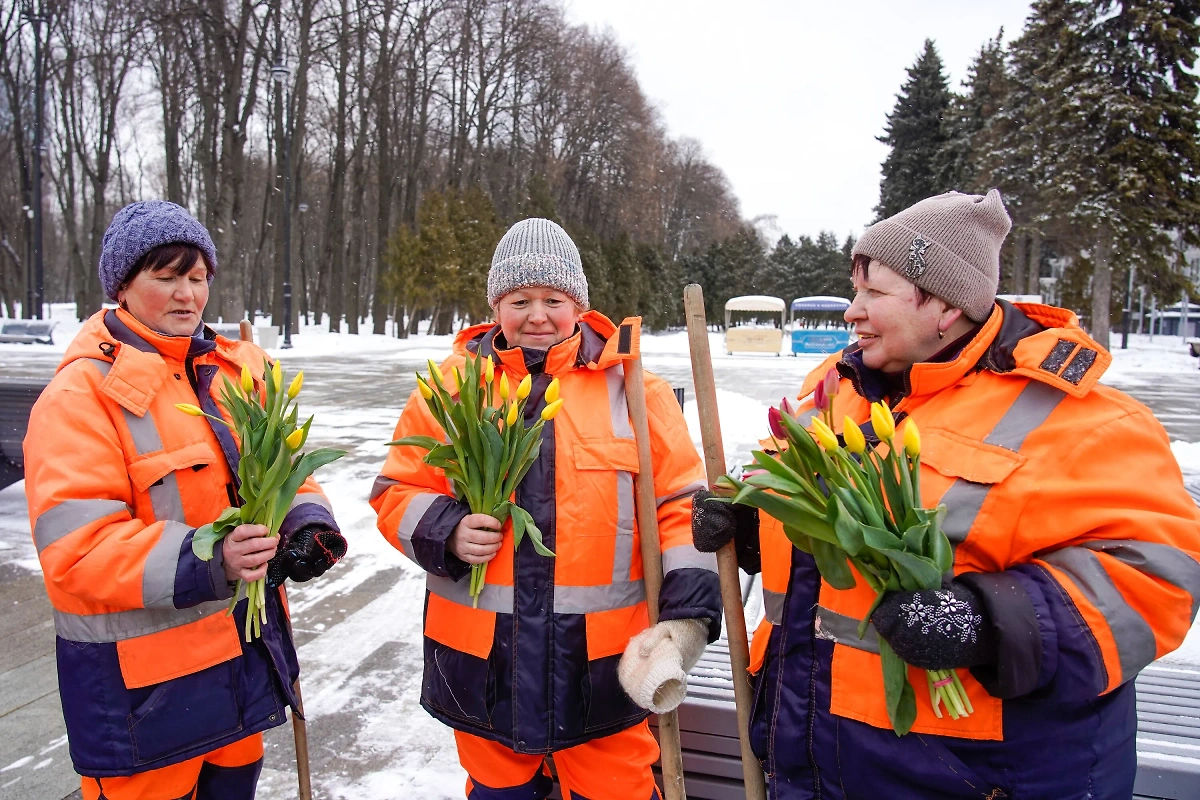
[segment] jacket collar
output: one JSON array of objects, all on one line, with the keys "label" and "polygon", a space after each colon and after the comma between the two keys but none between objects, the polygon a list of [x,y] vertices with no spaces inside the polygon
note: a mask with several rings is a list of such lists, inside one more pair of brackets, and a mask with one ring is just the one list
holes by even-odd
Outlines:
[{"label": "jacket collar", "polygon": [[117,341],[148,353],[157,353],[167,360],[183,361],[189,356],[194,356],[213,351],[217,345],[213,333],[202,324],[197,329],[192,336],[181,336],[169,335],[152,330],[122,308],[108,310],[104,315],[104,325]]},{"label": "jacket collar", "polygon": [[532,371],[558,376],[577,368],[604,369],[640,355],[640,317],[627,318],[618,326],[598,311],[589,311],[582,315],[573,335],[544,352],[517,347],[506,347],[498,324],[482,324],[468,328],[459,333],[454,343],[454,352],[461,355],[469,352],[479,356],[495,358],[513,378],[519,380]]}]

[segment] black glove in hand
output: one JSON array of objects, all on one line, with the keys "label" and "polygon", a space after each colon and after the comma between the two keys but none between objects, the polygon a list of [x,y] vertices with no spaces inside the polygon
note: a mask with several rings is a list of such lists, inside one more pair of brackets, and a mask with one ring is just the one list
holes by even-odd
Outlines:
[{"label": "black glove in hand", "polygon": [[885,639],[899,657],[908,664],[929,670],[940,670],[979,666],[996,661],[996,646],[992,627],[987,619],[985,607],[975,591],[955,581],[948,586],[934,590],[889,592],[871,617],[878,634]]},{"label": "black glove in hand", "polygon": [[755,533],[758,526],[758,509],[748,506],[742,506],[716,500],[714,493],[702,489],[693,495],[692,516],[692,532],[694,545],[701,552],[715,552],[725,545],[737,535],[745,533],[748,526],[752,526]]},{"label": "black glove in hand", "polygon": [[282,543],[275,556],[268,562],[267,585],[275,588],[289,578],[296,582],[304,582],[321,575],[343,557],[347,551],[347,542],[340,533],[326,529],[303,528]]}]

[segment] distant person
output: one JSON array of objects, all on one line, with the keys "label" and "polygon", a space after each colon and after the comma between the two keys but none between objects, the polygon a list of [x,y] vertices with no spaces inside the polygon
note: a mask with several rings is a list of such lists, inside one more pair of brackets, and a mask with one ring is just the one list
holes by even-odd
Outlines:
[{"label": "distant person", "polygon": [[[1137,771],[1134,679],[1142,668],[1180,646],[1200,603],[1200,513],[1184,487],[1165,432],[1149,410],[1123,393],[1098,383],[1112,356],[1081,329],[1074,313],[1063,309],[996,300],[1000,248],[1011,224],[997,191],[981,196],[951,193],[929,198],[869,228],[853,249],[854,302],[844,314],[860,338],[809,375],[801,391],[801,423],[812,420],[812,392],[831,367],[841,376],[832,411],[839,435],[846,415],[870,438],[869,402],[887,400],[896,413],[901,435],[909,418],[920,427],[923,506],[947,506],[943,528],[955,548],[953,574],[938,591],[888,593],[863,640],[855,630],[875,597],[864,581],[840,592],[821,580],[813,558],[791,545],[776,522],[714,501],[698,497],[694,536],[698,549],[710,552],[736,536],[741,567],[762,574],[766,619],[754,636],[751,659],[757,692],[750,739],[767,772],[772,799],[853,798],[1129,800]],[[912,733],[897,738],[888,721],[877,640],[881,637],[910,665],[927,669],[958,669],[975,711],[965,719],[935,718],[921,673],[913,671],[918,713]]]},{"label": "distant person", "polygon": [[236,382],[244,365],[261,376],[265,354],[256,345],[218,337],[200,321],[218,263],[209,232],[182,207],[159,200],[129,204],[115,215],[103,239],[99,276],[107,297],[120,306],[90,316],[71,344],[55,376],[32,410],[24,450],[29,517],[55,619],[59,688],[71,756],[86,800],[252,800],[263,761],[263,730],[285,723],[285,707],[297,705],[292,686],[299,669],[279,591],[269,591],[261,640],[243,642],[245,599],[227,616],[236,580],[249,581],[289,573],[318,535],[328,545],[342,541],[327,501],[311,478],[302,488],[277,537],[268,537],[266,526],[242,525],[229,534],[206,563],[191,552],[195,528],[213,521],[236,499],[238,450],[227,426],[177,411],[175,403],[196,404],[215,416],[223,413],[213,398],[227,377]]},{"label": "distant person", "polygon": [[[454,730],[460,762],[469,776],[465,795],[473,800],[541,799],[554,788],[544,757],[552,753],[565,798],[577,800],[647,800],[658,797],[651,769],[660,752],[646,721],[649,709],[660,712],[676,707],[684,697],[687,672],[719,633],[721,609],[715,557],[695,551],[690,535],[691,495],[703,485],[703,471],[675,396],[666,381],[646,373],[646,391],[664,572],[659,624],[649,629],[634,498],[634,478],[638,465],[624,386],[636,319],[617,325],[588,307],[588,287],[576,246],[561,227],[545,219],[528,219],[514,225],[497,244],[486,289],[496,320],[461,331],[441,371],[444,379],[471,354],[493,359],[512,387],[529,375],[533,380],[523,422],[532,426],[546,405],[545,393],[553,378],[561,382],[562,411],[544,426],[541,453],[515,492],[516,503],[532,515],[554,557],[540,556],[527,536],[515,554],[511,526],[471,510],[455,496],[443,474],[423,463],[424,452],[414,447],[393,447],[371,494],[386,539],[427,572],[421,705]],[[444,435],[416,390],[401,414],[394,436]],[[490,563],[477,609],[469,595],[469,565]]]}]

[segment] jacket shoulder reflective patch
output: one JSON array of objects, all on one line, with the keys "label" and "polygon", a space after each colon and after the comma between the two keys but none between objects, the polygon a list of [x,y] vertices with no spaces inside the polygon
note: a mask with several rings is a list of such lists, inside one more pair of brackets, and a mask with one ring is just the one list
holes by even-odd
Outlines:
[{"label": "jacket shoulder reflective patch", "polygon": [[627,317],[619,324],[614,334],[608,338],[606,345],[594,368],[601,369],[606,369],[619,362],[640,357],[640,333],[641,317]]},{"label": "jacket shoulder reflective patch", "polygon": [[1112,355],[1101,348],[1080,330],[1070,328],[1048,330],[1021,340],[1013,350],[1017,365],[1011,374],[1021,375],[1059,389],[1074,397],[1084,397],[1091,391],[1112,362]]},{"label": "jacket shoulder reflective patch", "polygon": [[201,464],[210,464],[216,462],[216,456],[209,445],[203,442],[198,442],[176,449],[137,457],[128,466],[130,478],[137,490],[143,492],[160,479],[176,471]]},{"label": "jacket shoulder reflective patch", "polygon": [[639,470],[636,445],[632,439],[613,437],[597,437],[593,438],[581,438],[572,448],[576,470],[619,470],[636,474]]},{"label": "jacket shoulder reflective patch", "polygon": [[1002,482],[1016,469],[1027,461],[1027,457],[1006,448],[966,437],[944,429],[928,428],[922,431],[921,462],[945,476],[982,484],[993,484]]},{"label": "jacket shoulder reflective patch", "polygon": [[156,353],[144,353],[130,346],[120,346],[113,367],[100,386],[101,392],[138,417],[143,416],[148,410],[157,392],[168,375],[163,358]]}]

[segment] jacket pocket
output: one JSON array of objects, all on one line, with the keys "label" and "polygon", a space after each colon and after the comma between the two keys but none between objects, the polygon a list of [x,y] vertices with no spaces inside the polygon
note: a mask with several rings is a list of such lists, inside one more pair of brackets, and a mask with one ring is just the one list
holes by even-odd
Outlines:
[{"label": "jacket pocket", "polygon": [[241,642],[233,618],[219,611],[189,624],[117,642],[116,647],[123,680],[127,689],[142,688],[191,674],[242,655]]},{"label": "jacket pocket", "polygon": [[134,458],[128,465],[130,479],[137,491],[145,492],[154,484],[175,471],[214,463],[217,458],[208,444],[203,442],[197,442],[175,449],[158,451]]},{"label": "jacket pocket", "polygon": [[129,715],[127,720],[135,764],[146,764],[217,741],[242,729],[242,722],[232,662],[223,663],[155,686]]},{"label": "jacket pocket", "polygon": [[973,483],[986,484],[1000,483],[1028,459],[1024,456],[1011,450],[974,439],[943,429],[932,428],[922,430],[921,455],[922,464],[949,478],[961,478]]},{"label": "jacket pocket", "polygon": [[492,654],[497,618],[497,612],[463,606],[429,592],[427,598],[424,632],[424,668],[422,696],[426,703],[444,715],[477,726],[491,729],[491,713],[496,701],[496,677]]},{"label": "jacket pocket", "polygon": [[589,660],[583,677],[582,690],[585,713],[584,730],[588,733],[620,730],[646,717],[649,713],[633,703],[619,683],[618,666],[621,656],[614,655],[594,660]]}]

